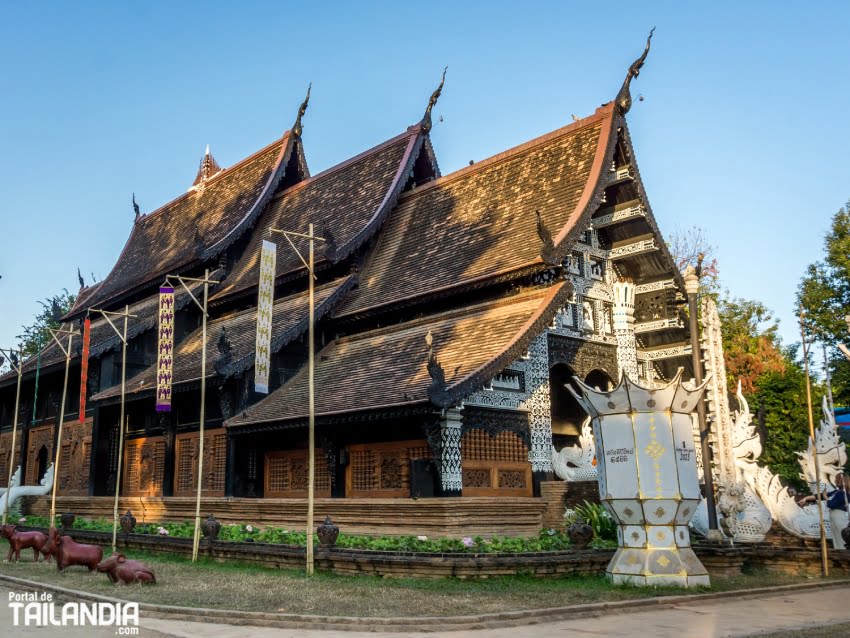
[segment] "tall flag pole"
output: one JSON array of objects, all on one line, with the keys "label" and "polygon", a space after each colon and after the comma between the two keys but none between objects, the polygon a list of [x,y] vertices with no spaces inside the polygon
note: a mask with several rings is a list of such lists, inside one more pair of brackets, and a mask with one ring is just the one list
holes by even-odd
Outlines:
[{"label": "tall flag pole", "polygon": [[[99,309],[90,309],[90,312],[96,312],[100,313],[116,334],[121,341],[122,345],[121,399],[120,408],[120,415],[118,423],[119,435],[118,457],[114,498],[113,519],[112,550],[114,554],[116,550],[116,545],[118,521],[118,507],[121,488],[124,442],[124,434],[128,424],[125,415],[126,364],[128,339],[127,340],[128,324],[128,318],[138,316],[129,314],[129,306],[125,305],[123,313],[111,312]],[[119,330],[110,318],[110,315],[114,316],[123,317],[123,329]],[[88,351],[84,349],[84,362],[87,361]],[[86,323],[90,323],[87,318]]]},{"label": "tall flag pole", "polygon": [[0,353],[7,355],[11,366],[17,372],[17,384],[12,434],[7,481],[6,485],[7,489],[7,497],[5,501],[1,524],[5,525],[7,521],[11,492],[11,483],[16,457],[16,439],[21,388],[22,380],[23,358],[23,350],[19,348],[19,357],[16,357],[12,348],[7,352],[0,348]]},{"label": "tall flag pole", "polygon": [[[209,285],[221,282],[209,279],[210,273],[206,268],[203,279],[184,277],[173,275],[166,276],[166,285],[161,289],[160,306],[160,358],[167,352],[167,378],[160,378],[165,368],[160,364],[158,372],[157,411],[171,411],[171,393],[173,353],[174,290],[169,282],[170,278],[177,279],[185,291],[202,313],[201,376],[201,386],[197,485],[192,561],[197,562],[201,530],[200,509],[203,485],[203,468],[205,437],[206,359]],[[203,285],[203,302],[199,301],[186,284],[187,281]],[[170,295],[170,302],[166,300],[167,312],[163,313],[163,290],[166,295]],[[160,390],[165,390],[159,383],[167,381],[167,391],[160,395]],[[167,342],[163,341],[163,337],[167,337]],[[167,406],[163,401],[167,397]],[[164,333],[163,327],[168,328]],[[163,323],[164,318],[167,323]]]},{"label": "tall flag pole", "polygon": [[91,322],[89,316],[84,319],[83,328],[81,362],[80,394],[79,403],[79,423],[85,423],[87,391],[87,382],[90,350]]},{"label": "tall flag pole", "polygon": [[62,344],[57,335],[63,334],[63,330],[55,331],[51,331],[54,340],[65,355],[65,372],[58,424],[58,430],[56,440],[54,467],[50,514],[50,529],[52,532],[55,528],[56,504],[56,496],[57,488],[60,472],[60,462],[62,446],[62,437],[70,363],[72,352],[73,337],[79,333],[74,332],[72,326],[68,333],[67,350]]},{"label": "tall flag pole", "polygon": [[[308,312],[308,401],[309,410],[308,431],[308,502],[306,540],[306,573],[311,576],[314,572],[313,531],[314,514],[315,452],[315,428],[314,373],[314,282],[316,278],[314,270],[314,251],[315,241],[327,241],[314,235],[314,225],[310,223],[308,229],[308,234],[293,232],[273,228],[269,230],[270,234],[281,234],[288,242],[307,270],[309,283]],[[308,260],[305,260],[291,238],[296,237],[309,240],[309,247]]]},{"label": "tall flag pole", "polygon": [[822,573],[824,577],[829,577],[829,566],[823,508],[820,467],[814,429],[811,389],[811,384],[808,361],[809,351],[804,321],[805,314],[801,303],[798,310],[801,334],[806,386],[809,430],[815,469],[816,487],[815,492],[820,530],[820,540],[822,564]]},{"label": "tall flag pole", "polygon": [[160,287],[159,294],[159,329],[157,375],[156,406],[156,412],[171,412],[171,402],[173,359],[174,313],[174,288],[167,282]]},{"label": "tall flag pole", "polygon": [[276,271],[276,244],[263,239],[261,250],[256,335],[255,356],[255,392],[259,393],[268,394],[269,390],[270,355],[273,314],[274,292],[274,282]]}]

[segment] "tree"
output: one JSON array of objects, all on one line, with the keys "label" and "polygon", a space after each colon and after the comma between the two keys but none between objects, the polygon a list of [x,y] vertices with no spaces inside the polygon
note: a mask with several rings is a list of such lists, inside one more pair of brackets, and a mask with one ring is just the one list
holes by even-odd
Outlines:
[{"label": "tree", "polygon": [[32,324],[23,327],[20,344],[25,358],[37,354],[41,348],[48,344],[52,339],[50,329],[56,330],[61,326],[60,318],[68,312],[74,305],[76,298],[74,294],[69,293],[67,289],[63,289],[62,292],[39,302],[43,309],[36,316]]},{"label": "tree", "polygon": [[836,404],[850,404],[850,362],[837,351],[837,344],[850,342],[846,317],[850,311],[850,201],[833,216],[830,229],[824,240],[824,259],[808,266],[798,288],[797,299],[805,314],[805,323],[811,335],[827,345],[829,364]]},{"label": "tree", "polygon": [[[756,390],[750,403],[756,409],[763,410],[766,433],[763,443],[763,453],[760,460],[789,483],[803,489],[805,485],[799,476],[800,468],[796,452],[805,450],[808,445],[809,437],[805,371],[797,359],[796,349],[790,348],[784,351],[787,366],[783,372],[772,370],[765,372],[756,381]],[[818,418],[819,406],[823,396],[823,387],[819,384],[813,384],[812,393],[814,417]]]},{"label": "tree", "polygon": [[720,287],[718,263],[716,256],[716,248],[709,240],[706,232],[703,228],[695,226],[683,231],[678,229],[671,234],[667,244],[678,270],[682,273],[689,265],[696,268],[701,261],[700,280],[702,292],[716,295]]},{"label": "tree", "polygon": [[756,390],[757,381],[765,374],[774,373],[781,375],[785,372],[789,364],[787,353],[783,351],[781,341],[778,335],[778,323],[774,318],[770,310],[761,302],[729,297],[728,293],[718,302],[718,312],[721,320],[724,355],[729,387],[734,388],[740,379],[744,395],[751,396]]}]

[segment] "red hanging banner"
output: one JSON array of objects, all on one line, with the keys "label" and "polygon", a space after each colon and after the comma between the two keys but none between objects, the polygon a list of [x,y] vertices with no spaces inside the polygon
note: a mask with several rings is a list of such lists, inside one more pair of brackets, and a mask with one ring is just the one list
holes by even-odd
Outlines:
[{"label": "red hanging banner", "polygon": [[91,323],[90,319],[86,317],[83,327],[82,344],[81,376],[80,385],[79,416],[80,423],[85,422],[86,410],[87,381],[89,360]]}]

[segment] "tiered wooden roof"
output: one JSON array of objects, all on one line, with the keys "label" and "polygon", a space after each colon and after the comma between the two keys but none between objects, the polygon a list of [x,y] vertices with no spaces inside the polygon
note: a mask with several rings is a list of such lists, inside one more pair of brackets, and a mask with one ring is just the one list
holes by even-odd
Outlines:
[{"label": "tiered wooden roof", "polygon": [[154,285],[165,275],[184,271],[218,255],[254,223],[287,171],[298,174],[296,179],[306,176],[307,172],[300,140],[287,132],[283,137],[232,167],[216,173],[183,195],[151,213],[138,218],[123,250],[111,272],[91,293],[81,298],[67,318],[79,317],[88,307],[108,307],[147,286]]},{"label": "tiered wooden roof", "polygon": [[[423,146],[429,144],[420,127],[416,125],[403,134],[298,184],[275,197],[260,217],[247,248],[214,298],[214,302],[250,291],[258,286],[258,263],[262,239],[270,238],[269,229],[274,228],[306,233],[309,223],[315,223],[317,233],[329,233],[334,245],[319,244],[316,266],[320,269],[327,263],[342,260],[374,234],[387,217],[406,183]],[[278,282],[292,273],[306,272],[296,253],[287,246],[278,252],[276,266]]]},{"label": "tiered wooden roof", "polygon": [[[256,308],[227,314],[208,322],[206,351],[207,359],[207,378],[232,376],[253,366],[256,329]],[[274,303],[271,351],[276,352],[306,332],[308,313],[306,292],[278,300]],[[173,383],[176,391],[181,391],[181,386],[200,380],[202,331],[199,327],[176,346],[174,354]],[[318,287],[315,292],[316,316],[320,320],[350,288],[354,281],[352,276]],[[153,365],[129,381],[126,390],[127,396],[136,399],[154,394],[156,386],[157,366]],[[120,398],[121,386],[115,386],[91,397],[93,401],[107,404]],[[218,345],[224,329],[230,350],[229,356],[224,360]]]},{"label": "tiered wooden roof", "polygon": [[[129,305],[129,313],[134,316],[128,320],[128,341],[157,326],[158,317],[158,295],[153,295],[143,300]],[[90,358],[98,358],[107,352],[121,347],[121,341],[109,323],[99,313],[91,316]],[[52,340],[42,348],[40,360],[41,373],[47,373],[63,367],[65,362],[65,355],[56,343]],[[191,297],[179,286],[175,291],[175,310],[180,311],[191,302]],[[32,356],[24,362],[23,371],[24,378],[34,376],[39,362],[38,357]],[[72,342],[71,361],[78,361],[81,357],[82,335],[76,334]],[[17,377],[12,371],[0,377],[0,387],[14,383]],[[112,317],[114,324],[120,329],[124,319]],[[192,293],[197,296],[202,288],[197,285],[192,288]],[[76,321],[65,326],[73,325],[76,332],[80,333],[80,328]],[[61,336],[62,346],[67,346],[67,334]],[[212,276],[218,276],[217,271]]]},{"label": "tiered wooden roof", "polygon": [[[558,262],[577,235],[585,230],[603,192],[616,134],[612,132],[614,117],[613,103],[599,108],[594,115],[404,194],[382,233],[361,279],[359,289],[342,304],[335,316],[346,318],[403,302],[410,302],[485,284],[497,278],[518,277],[548,261]],[[554,245],[545,248],[538,231],[537,211]]]},{"label": "tiered wooden roof", "polygon": [[[316,414],[320,417],[331,417],[345,413],[428,405],[431,380],[428,369],[429,350],[425,335],[432,334],[434,354],[445,375],[443,392],[459,398],[478,388],[526,351],[532,339],[548,325],[571,291],[567,281],[545,288],[537,288],[499,300],[460,308],[401,324],[339,339],[322,350],[317,356],[315,383],[322,391],[316,394]],[[296,376],[266,398],[226,423],[230,428],[244,428],[272,422],[297,423],[307,417],[307,371],[302,369]]]}]

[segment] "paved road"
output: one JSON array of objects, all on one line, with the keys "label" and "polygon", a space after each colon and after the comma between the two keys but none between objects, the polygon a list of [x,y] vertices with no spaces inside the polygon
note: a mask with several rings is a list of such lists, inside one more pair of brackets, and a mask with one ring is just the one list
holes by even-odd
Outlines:
[{"label": "paved road", "polygon": [[[780,630],[803,629],[821,625],[850,622],[850,586],[777,595],[754,599],[726,599],[711,603],[677,605],[672,608],[614,614],[603,618],[585,618],[522,627],[427,634],[449,638],[536,638],[606,636],[616,637],[699,638],[739,637]],[[146,638],[174,637],[181,638],[338,638],[399,638],[403,636],[422,636],[424,634],[275,629],[269,628],[245,627],[144,618],[142,614],[139,636]],[[1,587],[0,592],[0,633],[4,636],[58,636],[62,638],[101,638],[117,636],[115,628],[12,627],[12,611],[7,604],[9,588]]]}]

